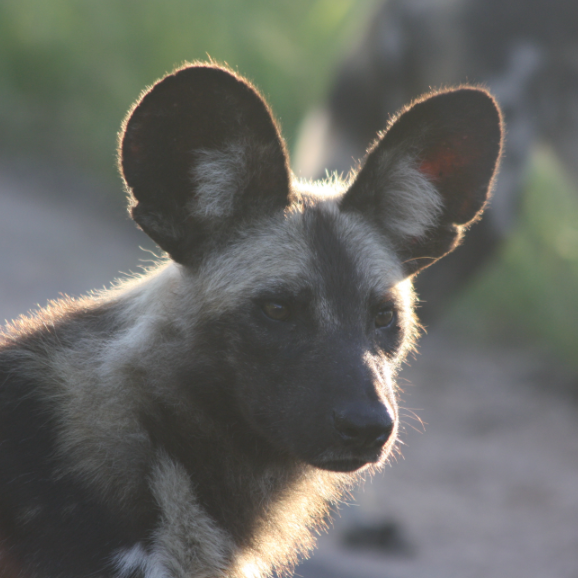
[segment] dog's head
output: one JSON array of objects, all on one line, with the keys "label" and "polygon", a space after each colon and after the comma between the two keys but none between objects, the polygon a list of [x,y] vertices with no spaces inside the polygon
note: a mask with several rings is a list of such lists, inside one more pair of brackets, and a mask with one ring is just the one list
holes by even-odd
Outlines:
[{"label": "dog's head", "polygon": [[501,150],[501,116],[492,98],[484,91],[467,87],[427,96],[403,110],[371,147],[358,172],[345,183],[335,178],[320,185],[296,182],[290,173],[284,142],[265,102],[248,82],[227,70],[209,65],[185,67],[159,81],[141,98],[127,118],[121,138],[120,164],[131,198],[133,220],[180,266],[182,279],[191,294],[182,313],[196,328],[193,356],[207,360],[219,384],[213,388],[253,432],[275,448],[317,467],[338,471],[352,471],[384,459],[395,440],[397,421],[394,376],[415,337],[411,277],[455,248],[467,226],[482,214]]}]

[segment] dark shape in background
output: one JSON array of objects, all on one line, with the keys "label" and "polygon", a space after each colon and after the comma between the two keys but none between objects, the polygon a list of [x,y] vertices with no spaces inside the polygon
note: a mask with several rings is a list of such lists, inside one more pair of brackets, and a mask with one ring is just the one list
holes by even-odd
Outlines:
[{"label": "dark shape in background", "polygon": [[[447,307],[514,232],[524,208],[522,198],[529,172],[529,165],[538,145],[548,145],[576,185],[578,181],[578,4],[567,0],[461,0],[450,2],[443,0],[391,0],[380,5],[360,41],[348,55],[338,70],[325,105],[310,114],[303,127],[297,149],[297,171],[311,178],[323,177],[326,170],[347,173],[355,161],[363,156],[366,144],[404,104],[435,87],[472,83],[487,86],[498,99],[504,111],[507,128],[506,146],[490,209],[481,221],[473,226],[465,243],[438,267],[427,270],[418,277],[416,285],[423,302],[420,317],[428,324],[445,314]],[[560,218],[558,227],[548,233],[557,239],[550,260],[560,263],[560,269],[576,269],[578,250],[578,224]],[[549,311],[553,301],[572,305],[575,286],[567,288],[562,299],[544,297],[534,308]],[[529,308],[528,290],[540,293],[542,286],[528,287],[528,279],[521,280],[517,298]],[[552,314],[564,325],[564,315],[572,316],[568,326],[578,322],[575,306]],[[570,328],[558,342],[573,341],[566,351],[573,351],[578,340],[578,333]],[[540,270],[540,255],[532,255],[535,277],[549,278],[548,272]],[[557,201],[547,187],[538,192],[552,206]],[[578,204],[575,197],[570,203],[574,217],[578,216]],[[527,253],[544,249],[527,246]],[[556,276],[550,276],[549,283],[560,283]]]}]

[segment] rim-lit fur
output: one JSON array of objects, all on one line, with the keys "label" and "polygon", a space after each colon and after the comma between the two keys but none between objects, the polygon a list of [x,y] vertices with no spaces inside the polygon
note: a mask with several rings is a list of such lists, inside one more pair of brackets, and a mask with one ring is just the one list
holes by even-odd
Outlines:
[{"label": "rim-lit fur", "polygon": [[196,65],[176,71],[145,92],[123,126],[120,161],[134,219],[170,256],[142,275],[85,298],[60,300],[7,326],[0,338],[0,559],[11,563],[3,578],[115,577],[120,578],[253,578],[288,571],[314,544],[314,533],[324,527],[331,508],[362,474],[380,468],[392,453],[398,430],[396,373],[418,336],[411,276],[449,252],[484,207],[501,147],[501,118],[489,94],[468,88],[433,96],[404,111],[372,149],[358,175],[345,183],[334,177],[320,183],[299,182],[289,173],[284,143],[265,103],[253,87],[236,75],[216,66]]}]

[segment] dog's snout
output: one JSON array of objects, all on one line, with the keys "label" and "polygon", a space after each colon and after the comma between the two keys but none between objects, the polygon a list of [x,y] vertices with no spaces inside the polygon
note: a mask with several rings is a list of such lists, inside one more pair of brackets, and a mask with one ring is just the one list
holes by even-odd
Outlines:
[{"label": "dog's snout", "polygon": [[345,410],[333,412],[333,424],[343,442],[349,446],[364,449],[376,449],[382,447],[392,434],[394,427],[394,420],[386,405],[364,407],[351,407]]}]

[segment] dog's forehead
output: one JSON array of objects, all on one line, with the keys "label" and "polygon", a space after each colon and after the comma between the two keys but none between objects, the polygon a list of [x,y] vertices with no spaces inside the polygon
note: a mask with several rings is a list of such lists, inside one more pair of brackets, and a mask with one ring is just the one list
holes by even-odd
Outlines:
[{"label": "dog's forehead", "polygon": [[335,202],[330,201],[315,205],[299,215],[299,227],[308,245],[310,258],[309,263],[310,276],[325,293],[332,293],[335,298],[357,298],[366,296],[371,292],[380,294],[389,290],[403,278],[397,257],[384,237],[378,234],[366,220],[355,215],[341,212]]},{"label": "dog's forehead", "polygon": [[310,206],[289,209],[285,212],[253,226],[225,250],[213,255],[205,262],[197,279],[208,302],[226,300],[229,305],[269,292],[273,295],[278,291],[297,293],[305,289],[321,298],[336,297],[358,300],[372,294],[385,294],[403,280],[402,267],[397,257],[385,239],[360,217],[340,212],[335,201],[326,201]]}]

